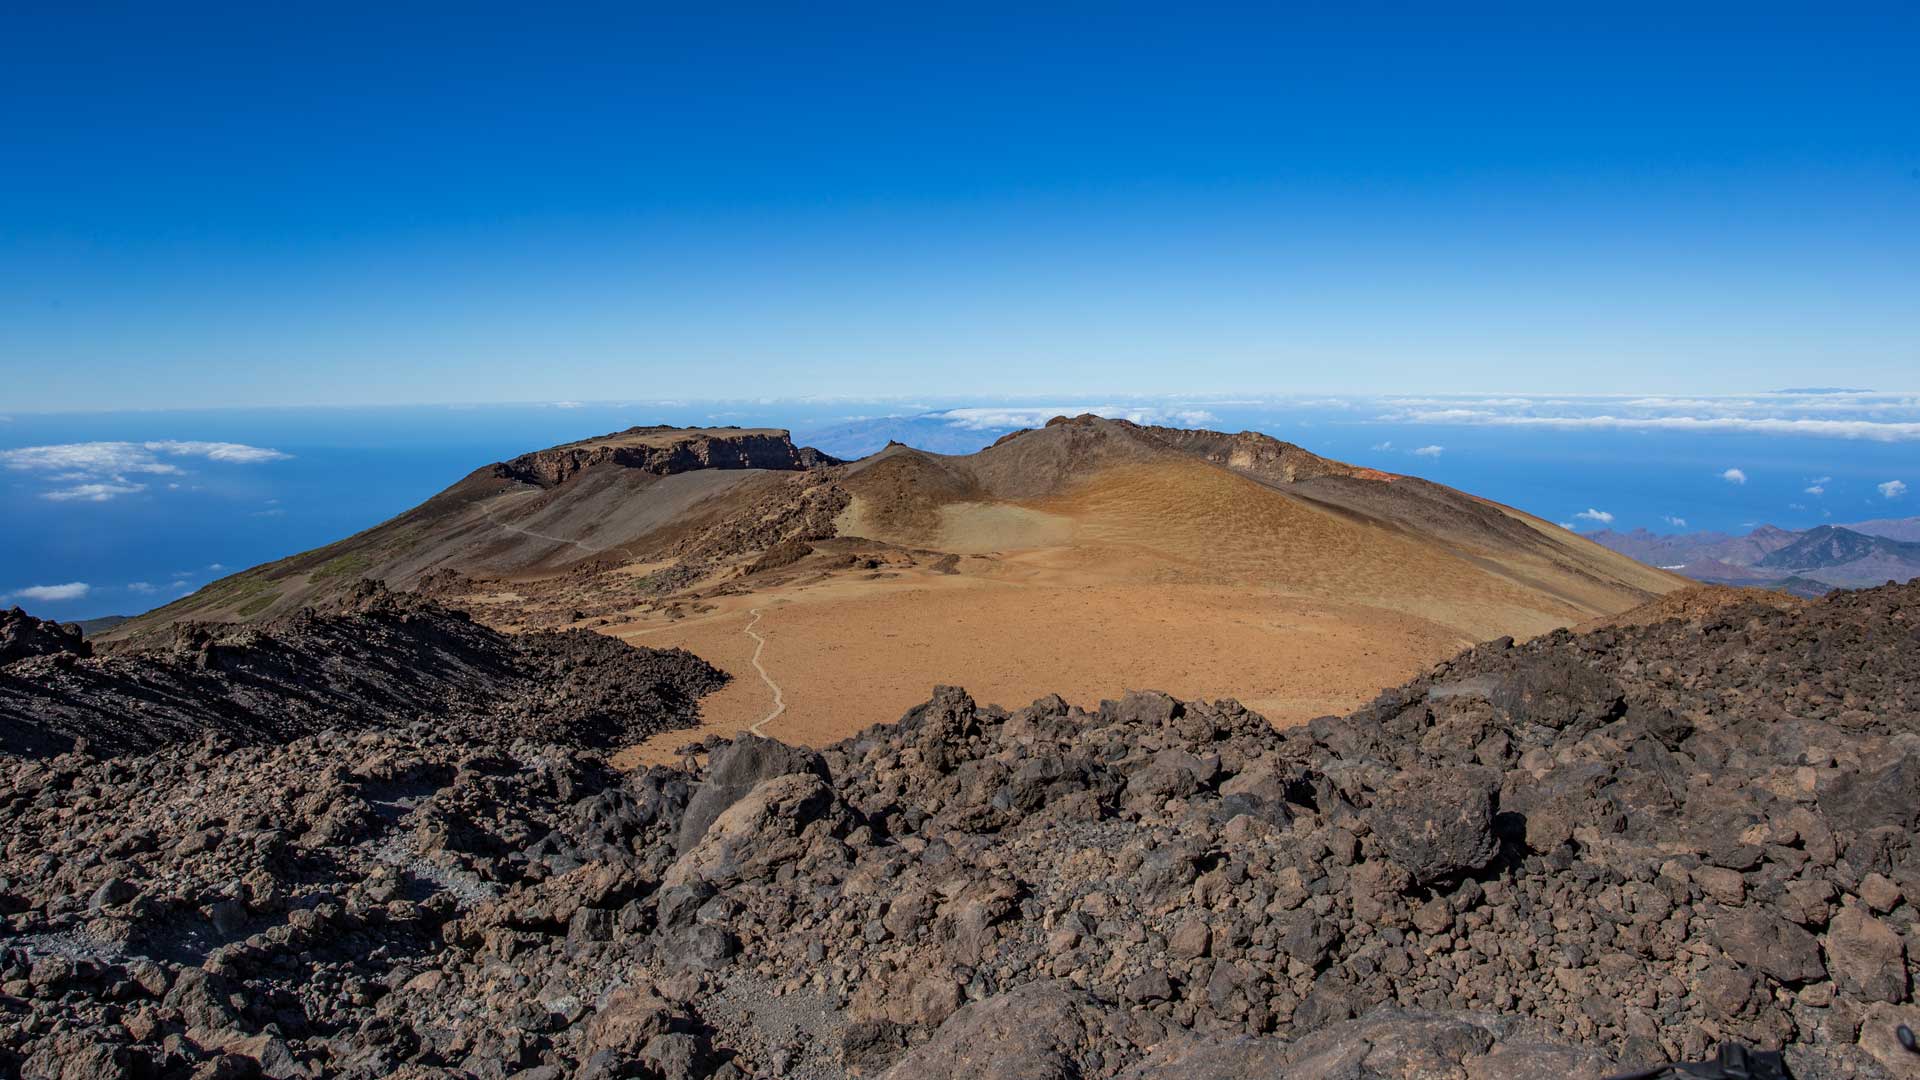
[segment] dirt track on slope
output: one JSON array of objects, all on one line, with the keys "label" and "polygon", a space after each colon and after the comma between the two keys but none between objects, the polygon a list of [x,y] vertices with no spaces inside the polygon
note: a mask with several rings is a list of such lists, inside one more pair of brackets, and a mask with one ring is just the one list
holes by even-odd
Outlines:
[{"label": "dirt track on slope", "polygon": [[[730,737],[761,723],[761,733],[793,742],[822,746],[878,722],[892,722],[939,684],[966,685],[992,700],[1023,702],[1056,692],[1072,703],[1091,706],[1130,687],[1174,687],[1177,695],[1199,698],[1234,697],[1283,726],[1357,707],[1384,686],[1418,673],[1468,642],[1464,635],[1426,620],[1371,607],[1289,596],[1271,590],[1174,584],[1100,582],[1055,565],[1044,551],[1024,558],[963,560],[958,575],[915,570],[888,576],[837,579],[782,591],[721,598],[712,613],[671,623],[636,623],[607,629],[634,644],[682,646],[740,677],[702,701],[700,730],[665,734],[622,755],[621,764],[668,762],[677,748],[708,731]],[[751,625],[767,639],[759,654],[768,682],[749,677],[757,643],[743,631]],[[784,710],[772,718],[774,682],[783,689]]]}]

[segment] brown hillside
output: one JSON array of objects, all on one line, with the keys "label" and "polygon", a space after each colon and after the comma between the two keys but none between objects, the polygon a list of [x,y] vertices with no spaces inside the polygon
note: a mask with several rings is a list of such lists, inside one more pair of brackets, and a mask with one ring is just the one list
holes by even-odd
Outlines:
[{"label": "brown hillside", "polygon": [[[1261,434],[1182,431],[1081,416],[1013,435],[974,455],[935,455],[897,444],[858,462],[838,464],[775,431],[640,429],[540,451],[478,471],[411,512],[337,544],[235,576],[115,633],[125,638],[180,617],[251,621],[371,575],[399,587],[427,587],[500,629],[587,627],[647,646],[684,646],[737,676],[702,704],[707,724],[729,735],[745,727],[816,745],[898,715],[936,684],[967,684],[992,700],[1025,700],[1052,691],[1089,704],[1119,686],[1159,686],[1186,698],[1237,697],[1283,724],[1348,709],[1470,643],[1504,635],[1524,637],[1628,610],[1683,583],[1510,508],[1419,479],[1348,466]],[[635,752],[658,757],[684,737]]]}]

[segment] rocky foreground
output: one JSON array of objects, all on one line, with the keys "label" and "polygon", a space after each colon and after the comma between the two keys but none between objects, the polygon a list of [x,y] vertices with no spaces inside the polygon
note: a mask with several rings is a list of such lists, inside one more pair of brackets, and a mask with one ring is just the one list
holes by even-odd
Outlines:
[{"label": "rocky foreground", "polygon": [[480,743],[528,736],[578,747],[617,747],[696,720],[698,698],[724,685],[728,676],[683,650],[635,648],[586,630],[505,635],[428,599],[363,581],[332,602],[252,625],[177,623],[100,654],[71,627],[45,622],[18,611],[0,612],[0,754],[38,756],[84,746],[103,754],[145,752],[215,734],[237,743],[277,743],[325,731],[352,731],[429,720]]},{"label": "rocky foreground", "polygon": [[[1797,1077],[1914,1076],[1894,1025],[1920,1023],[1912,995],[1920,913],[1920,585],[1839,594],[1800,609],[1734,604],[1684,620],[1477,647],[1353,715],[1279,733],[1240,706],[1132,693],[1089,714],[1052,699],[1009,713],[946,688],[902,719],[816,753],[750,737],[710,744],[684,768],[620,774],[564,724],[361,723],[244,740],[220,732],[103,758],[103,745],[21,747],[0,772],[0,1071],[30,1076],[1011,1077],[1574,1078],[1703,1055],[1722,1038],[1787,1049]],[[43,678],[44,655],[4,667],[23,686]]]}]

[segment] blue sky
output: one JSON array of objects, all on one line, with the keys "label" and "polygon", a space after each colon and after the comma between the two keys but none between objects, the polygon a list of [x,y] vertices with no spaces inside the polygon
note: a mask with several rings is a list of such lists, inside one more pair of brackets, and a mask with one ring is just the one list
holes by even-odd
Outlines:
[{"label": "blue sky", "polygon": [[613,6],[559,12],[480,4],[429,8],[13,5],[0,24],[0,411],[737,395],[1510,391],[1712,393],[1819,384],[1914,390],[1920,352],[1920,15],[1895,10],[1621,9],[1601,20],[1509,11],[1435,17],[1194,8],[1053,7],[1049,13],[732,9],[698,18]]}]

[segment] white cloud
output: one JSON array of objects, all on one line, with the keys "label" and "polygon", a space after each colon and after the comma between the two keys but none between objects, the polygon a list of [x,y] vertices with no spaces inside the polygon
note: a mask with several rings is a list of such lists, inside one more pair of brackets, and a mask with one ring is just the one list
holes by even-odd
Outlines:
[{"label": "white cloud", "polygon": [[1611,512],[1591,508],[1573,515],[1578,519],[1588,520],[1602,524],[1610,524],[1616,519]]},{"label": "white cloud", "polygon": [[180,471],[177,466],[159,461],[155,454],[139,444],[127,442],[92,442],[28,447],[0,452],[0,459],[9,469],[51,471],[61,476],[140,473],[155,474],[172,474]]},{"label": "white cloud", "polygon": [[136,581],[128,584],[126,588],[131,592],[139,594],[149,594],[156,591],[156,586],[151,583],[143,581]]},{"label": "white cloud", "polygon": [[1803,489],[1806,494],[1817,496],[1823,496],[1826,489],[1822,483],[1816,482]]},{"label": "white cloud", "polygon": [[1449,406],[1514,407],[1524,407],[1540,404],[1561,404],[1565,402],[1544,402],[1528,397],[1491,397],[1464,395],[1458,396],[1424,397],[1391,397],[1384,400],[1386,404],[1398,407]]},{"label": "white cloud", "polygon": [[195,441],[151,441],[142,444],[147,450],[175,456],[196,456],[227,463],[250,464],[284,460],[292,456],[278,450],[234,443]]},{"label": "white cloud", "polygon": [[1808,508],[1804,504],[1798,503],[1788,503],[1788,509],[1796,511],[1804,511]]},{"label": "white cloud", "polygon": [[1688,521],[1683,517],[1669,515],[1663,517],[1663,521],[1670,526],[1683,529],[1688,527]]},{"label": "white cloud", "polygon": [[1372,445],[1371,450],[1378,452],[1390,451],[1393,447],[1392,441],[1384,441]]},{"label": "white cloud", "polygon": [[1412,455],[1433,458],[1437,458],[1444,453],[1445,447],[1438,445],[1428,445],[1417,448],[1411,451]]},{"label": "white cloud", "polygon": [[36,585],[23,588],[4,595],[8,599],[23,599],[41,602],[56,602],[83,598],[89,594],[92,588],[87,582],[71,582],[57,585]]},{"label": "white cloud", "polygon": [[118,482],[101,482],[81,484],[44,492],[41,497],[53,501],[72,501],[105,502],[122,495],[134,494],[147,489],[145,484]]},{"label": "white cloud", "polygon": [[1088,413],[1110,419],[1123,419],[1137,424],[1194,427],[1217,421],[1218,417],[1205,409],[1174,409],[1103,405],[1099,406],[992,407],[959,408],[932,414],[932,418],[946,420],[950,426],[967,430],[988,430],[1036,427],[1057,416],[1076,416]]},{"label": "white cloud", "polygon": [[552,403],[552,407],[560,409],[578,409],[584,407],[583,402],[573,401],[559,401]]},{"label": "white cloud", "polygon": [[1382,421],[1435,424],[1535,427],[1566,429],[1652,430],[1707,433],[1736,432],[1897,441],[1920,441],[1920,421],[1770,417],[1738,417],[1682,415],[1637,417],[1609,415],[1583,416],[1539,416],[1495,413],[1484,409],[1445,408],[1437,409],[1414,409],[1380,417]]},{"label": "white cloud", "polygon": [[1720,474],[1720,478],[1735,485],[1743,485],[1747,483],[1748,478],[1744,471],[1738,468],[1729,468]]},{"label": "white cloud", "polygon": [[1877,488],[1886,499],[1895,499],[1904,495],[1908,488],[1904,481],[1895,479],[1877,485]]},{"label": "white cloud", "polygon": [[[43,493],[43,497],[55,501],[102,502],[147,490],[147,485],[130,477],[181,475],[180,466],[162,458],[197,458],[225,464],[254,464],[287,459],[290,455],[273,449],[228,442],[161,440],[141,442],[90,442],[36,446],[0,451],[0,464],[14,471],[45,473],[48,483],[62,485]],[[167,490],[178,490],[178,483],[168,483]]]}]

